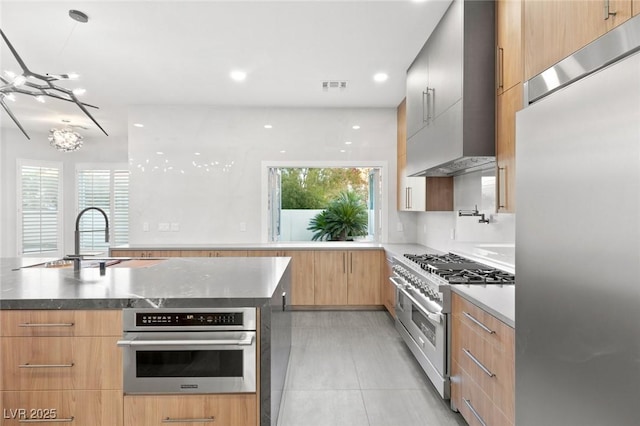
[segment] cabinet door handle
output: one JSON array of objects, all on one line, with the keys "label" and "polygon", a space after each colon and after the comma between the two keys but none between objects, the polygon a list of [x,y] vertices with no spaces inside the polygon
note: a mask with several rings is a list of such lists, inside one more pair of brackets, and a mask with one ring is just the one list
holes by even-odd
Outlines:
[{"label": "cabinet door handle", "polygon": [[66,364],[36,364],[24,363],[26,364],[21,364],[20,363],[19,368],[70,368],[74,366],[74,363]]},{"label": "cabinet door handle", "polygon": [[409,209],[412,209],[412,187],[408,187],[408,206]]},{"label": "cabinet door handle", "polygon": [[405,187],[405,209],[409,209],[409,205],[408,196],[409,198],[408,191],[408,187]]},{"label": "cabinet door handle", "polygon": [[613,11],[613,13],[610,9],[610,0],[604,0],[604,20],[608,20],[611,16],[616,16],[617,12]]},{"label": "cabinet door handle", "polygon": [[163,419],[162,418],[162,423],[204,423],[215,422],[215,418],[216,417],[212,416],[211,417],[201,418],[173,418],[167,417]]},{"label": "cabinet door handle", "polygon": [[464,311],[463,310],[463,315],[481,328],[486,332],[490,334],[495,334],[495,331],[491,329],[475,318],[470,314]]},{"label": "cabinet door handle", "polygon": [[346,253],[343,253],[343,273],[347,274],[346,261]]},{"label": "cabinet door handle", "polygon": [[287,294],[288,293],[284,292],[282,294],[282,311],[286,311],[286,298]]},{"label": "cabinet door handle", "polygon": [[502,209],[506,208],[506,204],[504,201],[506,198],[506,167],[498,167],[498,177],[497,181],[498,189],[498,209]]},{"label": "cabinet door handle", "polygon": [[349,253],[350,261],[350,273],[353,273],[353,253]]},{"label": "cabinet door handle", "polygon": [[75,323],[22,323],[17,326],[25,328],[44,327],[73,327]]},{"label": "cabinet door handle", "polygon": [[472,413],[481,424],[483,426],[487,426],[483,419],[482,418],[472,405],[470,401],[470,400],[463,398],[463,400]]},{"label": "cabinet door handle", "polygon": [[500,47],[498,47],[498,52],[497,56],[498,62],[498,73],[497,71],[498,79],[498,88],[504,88],[504,49]]},{"label": "cabinet door handle", "polygon": [[464,348],[462,348],[463,352],[486,374],[490,377],[495,377],[495,374],[493,373],[484,366],[470,351]]},{"label": "cabinet door handle", "polygon": [[67,423],[75,421],[73,416],[68,418],[45,419],[23,419],[19,420],[19,423]]},{"label": "cabinet door handle", "polygon": [[426,88],[422,93],[422,105],[423,109],[422,114],[422,119],[423,123],[427,123],[429,119],[429,111],[428,113],[429,105],[428,99],[429,95],[429,89],[427,86]]}]

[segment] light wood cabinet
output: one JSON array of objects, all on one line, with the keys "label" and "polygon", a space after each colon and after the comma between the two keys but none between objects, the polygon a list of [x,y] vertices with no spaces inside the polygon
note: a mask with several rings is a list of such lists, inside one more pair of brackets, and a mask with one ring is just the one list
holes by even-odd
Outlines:
[{"label": "light wood cabinet", "polygon": [[[541,1],[533,0],[524,0],[524,79],[528,80],[586,45],[600,36],[631,18],[632,0],[600,0],[578,1],[554,0]],[[609,4],[609,11],[616,15],[605,15],[605,4]]]},{"label": "light wood cabinet", "polygon": [[204,395],[128,396],[124,397],[124,426],[160,426],[168,423],[181,424],[190,424],[242,426],[255,426],[257,422],[257,403],[255,394],[226,394],[222,395]]},{"label": "light wood cabinet", "polygon": [[111,249],[109,254],[113,257],[179,257],[183,256],[181,250],[140,250],[118,249]]},{"label": "light wood cabinet", "polygon": [[640,0],[633,0],[632,3],[632,15],[635,16],[639,14],[640,12]]},{"label": "light wood cabinet", "polygon": [[315,305],[381,305],[380,285],[381,281],[383,252],[379,250],[329,251],[318,251],[314,252],[315,274],[314,299]]},{"label": "light wood cabinet", "polygon": [[515,120],[516,112],[523,108],[523,88],[521,82],[515,86],[497,96],[497,122],[496,159],[498,168],[497,173],[497,207],[499,212],[516,212],[516,196],[515,192],[516,180],[516,165],[515,161],[516,145],[516,135]]},{"label": "light wood cabinet", "polygon": [[470,425],[480,424],[495,425],[513,425],[515,421],[515,334],[513,329],[488,313],[457,294],[452,294],[452,365],[451,382],[452,402],[460,411]]},{"label": "light wood cabinet", "polygon": [[248,256],[259,257],[291,257],[291,305],[299,306],[310,305],[314,305],[314,256],[313,251],[303,250],[248,250]]},{"label": "light wood cabinet", "polygon": [[120,337],[122,333],[122,318],[120,310],[1,310],[0,315],[0,336],[5,337],[14,336],[35,337],[58,336],[115,336]]},{"label": "light wood cabinet", "polygon": [[503,92],[522,82],[523,69],[522,64],[522,0],[497,0],[496,6],[497,48],[496,57],[497,61],[496,74],[496,82],[498,95]]},{"label": "light wood cabinet", "polygon": [[[39,391],[17,392],[1,392],[0,396],[3,413],[2,426],[13,426],[24,425],[26,420],[36,424],[61,424],[103,426],[123,426],[123,398],[121,390],[84,390],[80,391]],[[43,420],[40,423],[34,420]]]},{"label": "light wood cabinet", "polygon": [[2,376],[0,380],[0,389],[15,391],[103,389],[122,389],[122,356],[117,344],[119,337],[3,337],[0,351],[2,362]]},{"label": "light wood cabinet", "polygon": [[180,252],[180,257],[247,257],[247,250],[184,250]]}]

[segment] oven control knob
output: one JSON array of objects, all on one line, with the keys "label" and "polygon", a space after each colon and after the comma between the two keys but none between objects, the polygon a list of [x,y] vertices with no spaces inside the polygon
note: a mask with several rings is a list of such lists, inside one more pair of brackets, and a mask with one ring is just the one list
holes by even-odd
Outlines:
[{"label": "oven control knob", "polygon": [[209,323],[212,323],[213,321],[213,317],[211,316],[207,316],[206,320],[208,324]]}]

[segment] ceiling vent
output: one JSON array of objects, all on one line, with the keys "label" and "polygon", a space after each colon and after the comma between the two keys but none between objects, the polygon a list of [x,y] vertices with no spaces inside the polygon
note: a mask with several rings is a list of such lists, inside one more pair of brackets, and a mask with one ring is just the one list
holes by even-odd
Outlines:
[{"label": "ceiling vent", "polygon": [[322,90],[326,92],[327,91],[343,91],[347,89],[347,85],[348,81],[339,81],[332,80],[328,81],[322,81]]}]

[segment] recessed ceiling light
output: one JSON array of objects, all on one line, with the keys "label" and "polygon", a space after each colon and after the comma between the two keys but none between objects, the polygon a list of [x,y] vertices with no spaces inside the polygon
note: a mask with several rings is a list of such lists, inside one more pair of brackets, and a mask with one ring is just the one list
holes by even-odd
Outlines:
[{"label": "recessed ceiling light", "polygon": [[82,88],[77,88],[72,90],[73,93],[78,96],[82,95],[86,93],[86,89]]},{"label": "recessed ceiling light", "polygon": [[286,153],[286,150],[280,150],[280,153]]},{"label": "recessed ceiling light", "polygon": [[266,129],[271,129],[274,127],[270,124],[265,124],[264,127]]},{"label": "recessed ceiling light", "polygon": [[243,71],[239,70],[235,70],[230,73],[230,76],[233,80],[238,81],[243,81],[246,79],[247,75],[247,73]]},{"label": "recessed ceiling light", "polygon": [[352,129],[357,130],[361,128],[359,125],[354,125],[353,124]]},{"label": "recessed ceiling light", "polygon": [[79,74],[78,74],[74,72],[70,72],[72,73],[68,73],[67,76],[70,80],[75,80],[79,78]]},{"label": "recessed ceiling light", "polygon": [[156,154],[158,155],[162,155],[165,153],[161,151],[157,151]]},{"label": "recessed ceiling light", "polygon": [[388,75],[385,73],[378,73],[374,75],[374,80],[377,82],[383,82],[387,80],[388,79]]},{"label": "recessed ceiling light", "polygon": [[345,141],[345,145],[350,145],[353,143],[350,141]]},{"label": "recessed ceiling light", "polygon": [[134,123],[133,125],[134,127],[143,128],[144,126],[144,124],[138,123]]},{"label": "recessed ceiling light", "polygon": [[341,153],[345,153],[347,151],[345,149],[341,149],[340,151]]},{"label": "recessed ceiling light", "polygon": [[199,152],[195,152],[194,155],[198,156],[201,154]]}]

